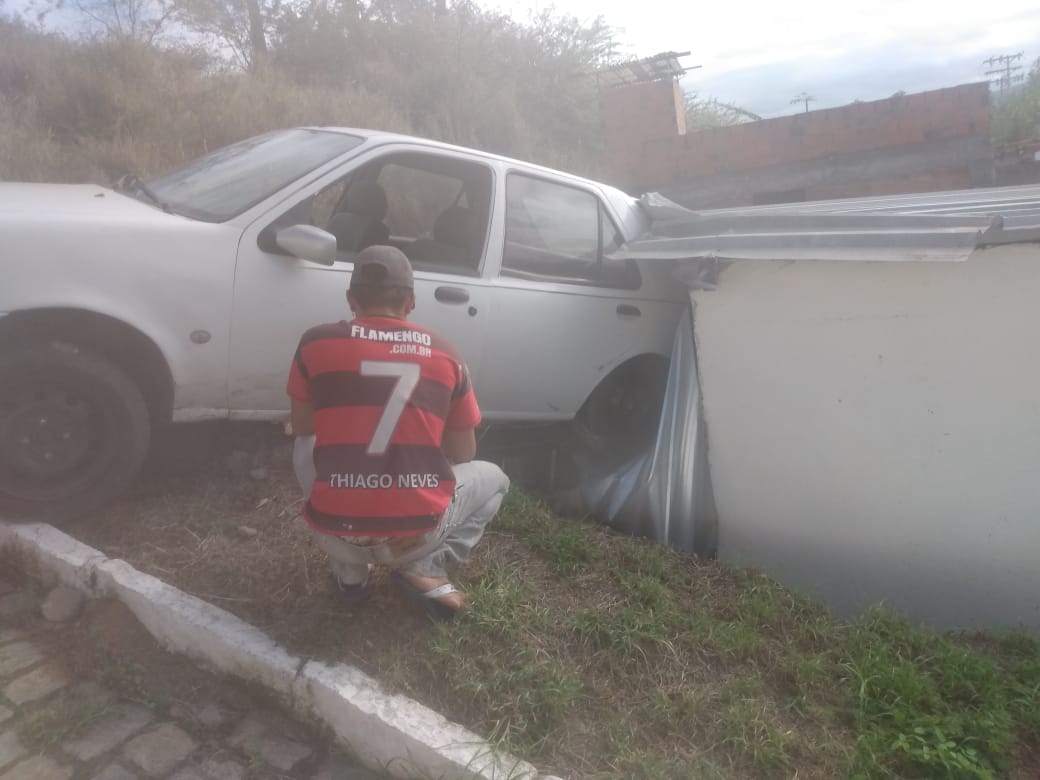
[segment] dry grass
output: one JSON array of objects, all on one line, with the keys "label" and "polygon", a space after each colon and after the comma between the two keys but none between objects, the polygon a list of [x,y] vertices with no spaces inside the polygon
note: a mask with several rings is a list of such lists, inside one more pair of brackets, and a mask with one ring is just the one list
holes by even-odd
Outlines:
[{"label": "dry grass", "polygon": [[[300,501],[288,471],[289,442],[274,427],[182,429],[195,440],[164,448],[133,496],[72,530],[77,536],[256,624],[299,654],[356,664],[389,685],[560,774],[575,778],[774,777],[1027,777],[1034,766],[1040,711],[1040,650],[1035,640],[1022,636],[957,639],[917,629],[882,612],[853,623],[834,621],[826,610],[756,573],[708,562],[644,541],[621,537],[595,524],[558,519],[525,495],[513,492],[473,560],[456,578],[473,596],[472,609],[451,627],[431,624],[389,587],[380,587],[367,607],[352,609],[338,602],[323,560],[297,519]],[[243,471],[265,467],[267,478],[254,481]]]},{"label": "dry grass", "polygon": [[[412,133],[593,174],[598,169],[599,133],[594,83],[577,75],[590,69],[600,38],[609,38],[609,31],[598,21],[586,28],[572,20],[544,18],[538,30],[469,6],[440,17],[429,7],[409,6],[407,24],[369,23],[360,38],[319,29],[301,40],[287,41],[268,66],[253,73],[240,72],[196,46],[161,47],[127,39],[49,34],[0,14],[0,180],[110,183],[127,172],[149,179],[229,143],[270,130],[294,126],[336,125]],[[574,24],[592,39],[556,46],[557,32]]]},{"label": "dry grass", "polygon": [[361,125],[407,132],[409,125],[390,105],[355,86],[332,89],[296,84],[278,70],[260,75],[208,71],[206,61],[196,51],[163,51],[131,41],[76,41],[38,33],[0,20],[0,180],[112,182],[126,172],[152,177],[216,148],[260,132],[296,125]]}]

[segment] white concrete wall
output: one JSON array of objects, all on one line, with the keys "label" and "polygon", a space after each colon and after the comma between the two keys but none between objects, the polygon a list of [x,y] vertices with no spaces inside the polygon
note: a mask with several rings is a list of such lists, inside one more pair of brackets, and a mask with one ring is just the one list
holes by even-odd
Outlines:
[{"label": "white concrete wall", "polygon": [[779,580],[828,600],[843,614],[880,600],[939,626],[1023,624],[1040,629],[1040,245],[1024,245],[977,252],[965,263],[740,262],[722,271],[717,291],[693,291],[696,337],[713,487],[719,515],[719,558],[760,566]]}]

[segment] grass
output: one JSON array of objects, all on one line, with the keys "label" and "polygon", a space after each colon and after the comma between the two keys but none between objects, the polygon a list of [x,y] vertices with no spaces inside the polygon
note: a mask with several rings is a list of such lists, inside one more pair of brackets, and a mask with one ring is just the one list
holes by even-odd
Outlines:
[{"label": "grass", "polygon": [[[640,541],[612,538],[597,527],[556,518],[530,497],[513,493],[503,509],[500,531],[521,540],[561,579],[592,570],[606,575],[597,591],[604,597],[585,607],[552,610],[513,572],[497,567],[478,583],[472,610],[456,627],[441,629],[434,646],[438,664],[479,709],[493,712],[509,747],[538,754],[553,734],[566,731],[569,708],[588,705],[598,685],[615,683],[626,695],[612,697],[625,718],[608,723],[604,760],[612,766],[603,776],[655,777],[842,776],[861,778],[996,778],[1011,771],[1020,745],[1037,743],[1040,682],[1040,645],[1024,632],[980,642],[918,628],[902,617],[877,609],[855,622],[834,621],[822,607],[754,572],[714,566],[708,577],[681,554]],[[706,664],[716,679],[683,680]]]},{"label": "grass", "polygon": [[79,735],[111,711],[111,698],[99,695],[78,695],[63,691],[43,706],[31,711],[21,725],[19,731],[22,738],[32,749],[42,751]]},{"label": "grass", "polygon": [[[1040,773],[1040,643],[1030,634],[943,634],[921,628],[890,612],[874,609],[856,620],[837,620],[822,606],[753,571],[702,560],[643,540],[620,536],[595,523],[560,519],[527,494],[511,492],[472,561],[455,579],[472,597],[472,605],[453,625],[432,624],[377,576],[373,602],[352,611],[337,601],[322,557],[295,521],[299,501],[287,471],[288,455],[281,442],[255,446],[273,476],[268,484],[225,474],[219,447],[189,461],[190,475],[147,477],[136,495],[80,529],[78,536],[257,624],[295,653],[358,665],[395,691],[411,696],[552,773],[574,778],[890,778],[1036,778]],[[247,539],[235,530],[243,523],[258,531]]]},{"label": "grass", "polygon": [[[524,24],[474,6],[437,13],[431,5],[417,4],[405,11],[409,21],[390,25],[360,17],[351,32],[368,40],[364,54],[346,39],[327,30],[304,43],[306,25],[296,30],[287,45],[262,68],[238,73],[223,58],[203,55],[204,37],[190,32],[179,45],[176,34],[153,46],[129,36],[99,36],[76,24],[88,21],[74,12],[62,24],[65,34],[47,34],[0,11],[0,93],[0,180],[110,182],[127,172],[150,178],[221,146],[268,130],[303,125],[340,125],[404,132],[498,152],[590,175],[603,167],[598,152],[600,133],[595,85],[588,79],[569,78],[579,60],[586,63],[599,46],[610,45],[610,30],[599,19],[586,26],[554,14],[540,14],[537,24]],[[306,63],[297,56],[307,50]]]},{"label": "grass", "polygon": [[148,672],[140,666],[107,650],[99,650],[96,655],[96,678],[99,683],[120,694],[123,699],[141,704],[153,710],[164,711],[168,709],[172,702],[170,694],[155,685],[154,681],[148,679]]},{"label": "grass", "polygon": [[113,642],[152,646],[151,640],[136,623],[133,631],[126,630],[132,620],[118,608],[92,609],[94,620],[98,612],[120,613],[118,637],[111,635],[112,624],[95,628],[89,619],[73,625],[68,631],[75,632],[74,636],[65,636],[63,645],[59,639],[50,639],[60,645],[56,650],[59,655],[69,653],[64,662],[72,669],[72,679],[90,679],[90,685],[63,690],[39,706],[27,708],[28,714],[20,726],[21,737],[33,748],[42,751],[85,732],[96,722],[112,713],[118,702],[127,701],[142,705],[156,712],[167,712],[173,700],[164,686],[172,681],[164,679],[169,669],[149,670],[123,652],[113,649]]},{"label": "grass", "polygon": [[1021,634],[1011,635],[998,644],[997,654],[981,653],[948,637],[918,629],[899,617],[875,611],[852,629],[847,657],[841,662],[855,688],[849,715],[859,734],[855,764],[856,776],[992,778],[1010,770],[1015,743],[1022,738],[1035,740],[1040,684],[1040,652],[1036,641]]},{"label": "grass", "polygon": [[444,627],[437,632],[431,644],[431,671],[445,674],[453,687],[494,720],[491,738],[516,748],[536,749],[548,739],[553,731],[577,706],[582,684],[578,671],[571,662],[556,655],[538,641],[549,628],[549,611],[532,604],[532,596],[516,576],[504,569],[495,569],[476,587],[470,589],[473,609],[463,632]]}]

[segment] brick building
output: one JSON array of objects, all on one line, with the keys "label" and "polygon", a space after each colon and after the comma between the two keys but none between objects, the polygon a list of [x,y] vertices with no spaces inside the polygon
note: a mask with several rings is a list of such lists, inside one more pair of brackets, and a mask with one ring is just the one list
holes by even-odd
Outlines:
[{"label": "brick building", "polygon": [[989,92],[986,83],[971,84],[690,133],[686,133],[682,92],[674,77],[604,88],[600,102],[608,165],[613,183],[631,192],[657,190],[692,209],[968,188],[994,185],[994,155],[989,136]]}]

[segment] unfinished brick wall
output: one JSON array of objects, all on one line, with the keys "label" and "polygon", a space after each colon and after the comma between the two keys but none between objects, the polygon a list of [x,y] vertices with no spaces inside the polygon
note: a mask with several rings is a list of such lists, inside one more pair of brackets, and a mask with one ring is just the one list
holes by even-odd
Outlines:
[{"label": "unfinished brick wall", "polygon": [[[772,172],[763,186],[805,194],[805,199],[844,197],[969,187],[976,183],[987,160],[963,159],[966,147],[961,142],[957,152],[938,160],[935,152],[951,142],[988,138],[989,94],[987,84],[971,84],[687,134],[671,129],[675,105],[664,106],[666,96],[676,84],[634,84],[604,93],[603,120],[615,183],[631,191],[680,189],[691,190],[698,181],[739,178],[745,185],[738,192],[730,185],[724,201],[713,205],[750,205],[761,190],[758,174]],[[845,164],[843,174],[800,176],[813,169],[818,175],[827,164],[861,161],[859,166]],[[907,152],[917,149],[932,156],[924,166],[907,166]],[[902,156],[898,166],[884,166],[884,159],[898,150]],[[986,157],[987,143],[970,146],[973,157]],[[785,187],[780,171],[789,171]]]},{"label": "unfinished brick wall", "polygon": [[633,150],[641,149],[644,142],[650,139],[674,139],[686,134],[685,116],[683,93],[678,83],[670,81],[623,85],[603,90],[600,95],[600,113],[603,126],[606,152],[611,166],[617,164],[624,168],[638,165],[638,161],[632,158]]}]

